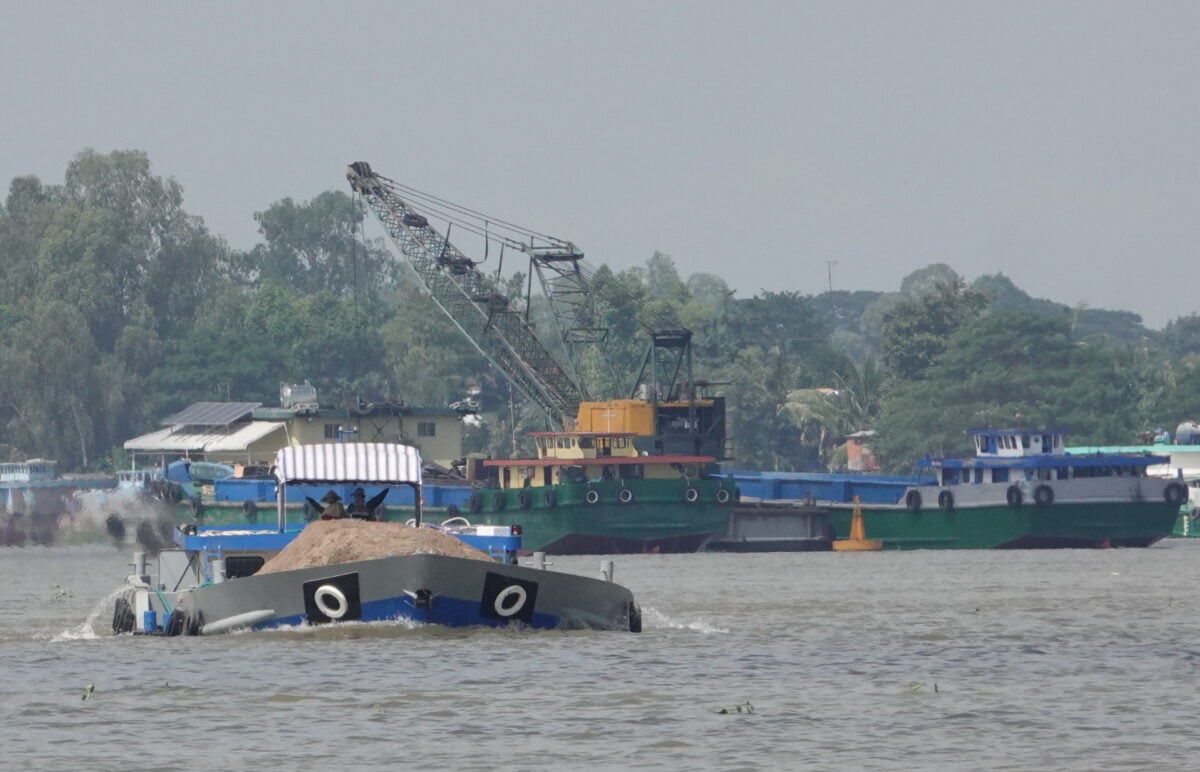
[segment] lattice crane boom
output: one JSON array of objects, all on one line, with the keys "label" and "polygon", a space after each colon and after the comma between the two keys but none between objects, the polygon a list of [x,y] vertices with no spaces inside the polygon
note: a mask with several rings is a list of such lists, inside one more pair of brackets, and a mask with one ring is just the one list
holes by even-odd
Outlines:
[{"label": "lattice crane boom", "polygon": [[394,181],[373,172],[367,163],[357,162],[349,166],[347,174],[352,190],[362,195],[441,309],[477,349],[503,373],[517,389],[541,407],[553,421],[564,427],[570,426],[585,392],[540,340],[527,320],[518,310],[510,308],[508,299],[495,283],[477,269],[475,263],[449,242],[449,234],[440,234],[400,194]]}]

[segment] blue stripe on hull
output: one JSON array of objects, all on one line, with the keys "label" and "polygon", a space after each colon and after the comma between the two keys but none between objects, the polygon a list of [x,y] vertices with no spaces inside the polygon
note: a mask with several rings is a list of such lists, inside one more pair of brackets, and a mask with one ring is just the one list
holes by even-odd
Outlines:
[{"label": "blue stripe on hull", "polygon": [[[508,620],[489,618],[480,615],[480,601],[443,597],[434,598],[432,609],[418,609],[409,596],[361,602],[361,619],[352,621],[372,622],[395,621],[436,624],[451,627],[478,626],[503,627],[509,624]],[[285,626],[297,626],[307,623],[307,615],[298,614],[285,617],[279,617],[253,627],[256,631]],[[552,629],[559,626],[560,619],[556,616],[535,611],[529,626],[540,629]]]}]

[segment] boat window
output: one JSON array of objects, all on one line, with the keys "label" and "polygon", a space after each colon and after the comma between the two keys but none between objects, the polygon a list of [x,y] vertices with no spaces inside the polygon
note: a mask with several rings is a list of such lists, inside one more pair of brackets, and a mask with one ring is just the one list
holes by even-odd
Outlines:
[{"label": "boat window", "polygon": [[1021,435],[1022,448],[1029,449],[1031,445],[1030,435]]},{"label": "boat window", "polygon": [[1069,468],[1058,468],[1056,471],[1056,475],[1057,479],[1061,480],[1068,479],[1069,475]]},{"label": "boat window", "polygon": [[983,468],[976,468],[974,471],[974,483],[983,483],[984,472]]},{"label": "boat window", "polygon": [[643,467],[639,464],[623,464],[618,467],[619,477],[622,479],[638,479],[642,478]]},{"label": "boat window", "polygon": [[612,439],[612,443],[613,447],[620,449],[628,446],[628,438],[620,437]]},{"label": "boat window", "polygon": [[593,439],[587,437],[579,438],[579,447],[582,449],[590,449],[594,447]]},{"label": "boat window", "polygon": [[1052,470],[1048,469],[1037,469],[1037,479],[1042,480],[1048,480],[1052,479]]},{"label": "boat window", "polygon": [[265,564],[264,556],[252,555],[244,555],[242,556],[225,556],[225,574],[227,579],[234,579],[253,575]]},{"label": "boat window", "polygon": [[991,482],[995,483],[1000,482],[1007,482],[1009,479],[1009,469],[1005,467],[1003,468],[993,468],[991,471]]}]

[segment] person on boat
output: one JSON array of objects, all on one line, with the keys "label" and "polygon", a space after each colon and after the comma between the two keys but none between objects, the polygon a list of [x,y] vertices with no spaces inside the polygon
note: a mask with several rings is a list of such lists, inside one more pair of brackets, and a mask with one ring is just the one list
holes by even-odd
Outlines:
[{"label": "person on boat", "polygon": [[333,490],[329,490],[321,500],[325,504],[321,511],[321,515],[322,519],[342,519],[347,517],[347,513],[345,508],[341,502],[340,496]]},{"label": "person on boat", "polygon": [[389,489],[385,488],[370,499],[365,499],[365,490],[361,487],[357,487],[351,494],[352,500],[347,510],[347,516],[355,518],[370,520],[384,520],[385,516],[381,506],[387,494]]},{"label": "person on boat", "polygon": [[347,511],[349,517],[364,519],[373,519],[373,510],[370,508],[365,500],[365,490],[361,487],[357,487],[351,492],[352,499]]}]

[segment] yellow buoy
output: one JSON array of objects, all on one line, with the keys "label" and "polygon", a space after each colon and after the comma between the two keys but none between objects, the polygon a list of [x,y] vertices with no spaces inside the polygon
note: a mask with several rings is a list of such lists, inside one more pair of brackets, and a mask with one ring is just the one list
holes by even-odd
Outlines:
[{"label": "yellow buoy", "polygon": [[878,540],[866,539],[862,516],[860,500],[859,496],[854,496],[849,538],[842,540],[836,540],[832,542],[832,550],[837,551],[877,551],[882,550],[882,541]]}]

